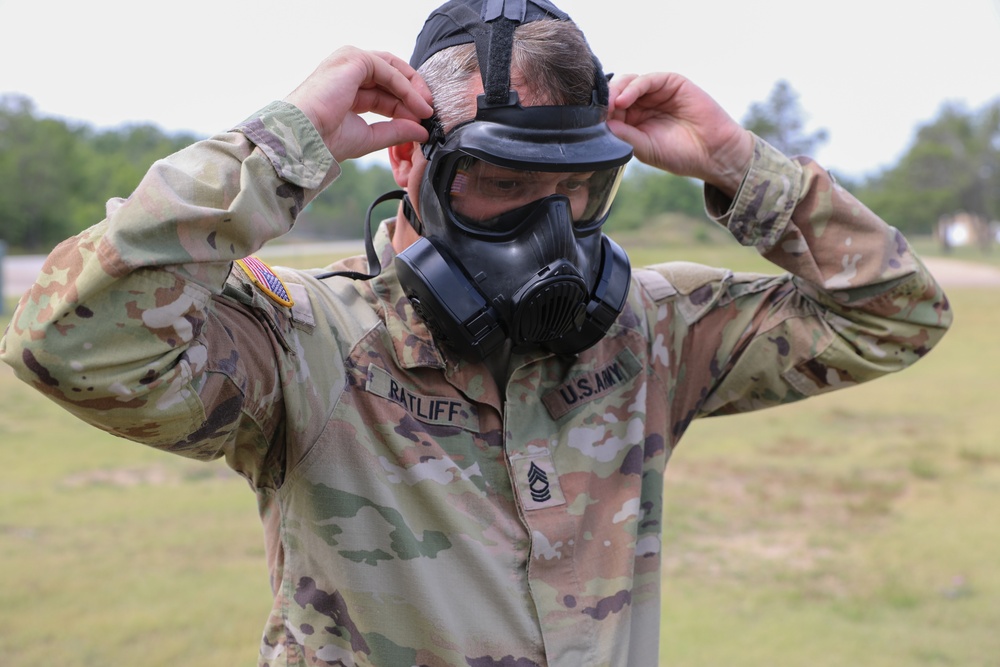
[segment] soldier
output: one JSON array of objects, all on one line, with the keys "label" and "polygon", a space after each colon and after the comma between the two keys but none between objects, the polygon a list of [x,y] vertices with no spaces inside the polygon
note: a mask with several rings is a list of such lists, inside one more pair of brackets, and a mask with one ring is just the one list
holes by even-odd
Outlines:
[{"label": "soldier", "polygon": [[[658,653],[663,468],[692,418],[764,408],[866,381],[916,362],[941,338],[952,317],[945,297],[904,239],[806,158],[789,159],[736,124],[708,95],[677,74],[628,75],[608,81],[576,26],[548,1],[453,0],[434,12],[421,31],[410,65],[389,54],[339,49],[283,101],[273,103],[234,128],[156,163],[130,198],[110,201],[104,221],[54,249],[36,285],[23,297],[0,348],[18,376],[89,423],[131,440],[204,461],[221,457],[251,485],[259,504],[275,601],[261,643],[260,665],[653,665]],[[648,165],[705,181],[706,209],[737,238],[788,272],[779,276],[745,275],[679,262],[632,270],[624,251],[601,233],[623,169],[633,154]],[[367,239],[368,254],[319,271],[273,270],[251,255],[265,243],[289,230],[302,207],[338,177],[338,163],[388,146],[400,194],[400,213]],[[388,118],[370,125],[359,115],[371,110]]]}]

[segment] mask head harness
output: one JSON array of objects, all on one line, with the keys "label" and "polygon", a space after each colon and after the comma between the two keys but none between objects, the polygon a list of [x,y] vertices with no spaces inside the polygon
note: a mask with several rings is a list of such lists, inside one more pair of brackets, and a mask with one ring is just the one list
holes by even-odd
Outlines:
[{"label": "mask head harness", "polygon": [[588,105],[522,106],[510,83],[510,66],[515,27],[541,18],[570,19],[547,0],[451,0],[431,14],[419,36],[410,63],[415,69],[437,51],[464,43],[475,43],[485,93],[478,97],[476,117],[445,133],[435,117],[425,123],[431,135],[422,150],[428,162],[418,193],[419,219],[406,197],[403,212],[422,237],[393,260],[404,292],[437,340],[467,359],[486,358],[502,349],[509,339],[515,350],[546,349],[556,353],[576,354],[601,340],[624,308],[631,276],[627,254],[601,232],[625,167],[632,155],[631,146],[614,136],[606,124],[607,79],[594,56],[595,81]]}]

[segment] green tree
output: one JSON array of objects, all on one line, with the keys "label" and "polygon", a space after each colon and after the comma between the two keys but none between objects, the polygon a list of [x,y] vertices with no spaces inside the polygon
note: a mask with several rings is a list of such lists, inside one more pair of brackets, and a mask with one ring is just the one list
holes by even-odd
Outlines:
[{"label": "green tree", "polygon": [[860,189],[859,194],[868,205],[893,225],[905,231],[930,233],[940,217],[962,210],[993,220],[1000,218],[1000,99],[973,113],[960,104],[947,103],[942,106],[936,118],[918,129],[913,143],[897,164],[871,179]]},{"label": "green tree", "polygon": [[812,155],[818,147],[828,140],[828,132],[824,129],[819,129],[809,133],[805,130],[805,114],[799,102],[799,96],[787,81],[778,80],[766,101],[752,103],[742,121],[742,125],[787,155]]},{"label": "green tree", "polygon": [[656,216],[666,213],[682,213],[696,219],[705,219],[703,199],[701,186],[693,180],[658,170],[639,163],[634,163],[629,165],[621,185],[606,226],[609,231],[619,231],[636,229],[650,223]]},{"label": "green tree", "polygon": [[40,252],[103,218],[105,202],[113,196],[129,196],[152,162],[194,141],[191,135],[170,136],[150,125],[127,127],[97,133],[85,125],[74,125],[55,119],[38,117],[33,103],[24,96],[2,96],[0,100],[0,236],[12,246]]},{"label": "green tree", "polygon": [[[364,234],[364,218],[368,208],[377,197],[390,191],[399,189],[389,168],[382,164],[372,162],[367,164],[356,161],[345,161],[341,166],[342,172],[333,185],[319,195],[306,208],[296,223],[296,232],[304,235],[328,238],[362,238]],[[395,214],[396,208],[387,203],[384,208],[373,212],[373,219],[377,221]]]},{"label": "green tree", "polygon": [[55,238],[62,238],[72,233],[70,212],[85,191],[82,166],[84,158],[77,132],[60,121],[35,118],[33,102],[21,96],[4,96],[0,101],[0,233],[10,245],[37,248]]}]

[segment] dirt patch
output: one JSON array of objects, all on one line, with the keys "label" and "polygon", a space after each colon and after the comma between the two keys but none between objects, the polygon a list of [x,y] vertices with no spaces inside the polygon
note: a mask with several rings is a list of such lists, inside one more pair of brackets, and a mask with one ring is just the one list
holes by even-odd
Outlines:
[{"label": "dirt patch", "polygon": [[808,470],[731,464],[724,462],[675,462],[669,476],[664,546],[664,569],[668,576],[700,577],[737,583],[748,578],[778,582],[819,595],[838,596],[844,594],[844,567],[851,560],[858,536],[882,529],[893,517],[895,505],[906,496],[910,479],[906,471],[876,470],[824,474]]},{"label": "dirt patch", "polygon": [[[1000,287],[1000,268],[988,265],[948,258],[929,257],[923,259],[925,263],[937,280],[945,287],[953,286]],[[5,297],[18,297],[28,289],[37,277],[45,258],[41,256],[11,256],[4,259],[3,266],[3,289]],[[323,252],[324,247],[313,245],[313,251],[317,253]]]},{"label": "dirt patch", "polygon": [[1000,268],[989,265],[948,258],[931,257],[923,259],[925,264],[941,285],[945,287],[1000,287]]},{"label": "dirt patch", "polygon": [[184,467],[179,468],[160,465],[132,467],[97,469],[78,472],[65,477],[61,482],[63,486],[72,488],[97,486],[126,487],[176,485],[189,482],[196,482],[217,479],[229,479],[237,475],[226,467],[216,465]]}]

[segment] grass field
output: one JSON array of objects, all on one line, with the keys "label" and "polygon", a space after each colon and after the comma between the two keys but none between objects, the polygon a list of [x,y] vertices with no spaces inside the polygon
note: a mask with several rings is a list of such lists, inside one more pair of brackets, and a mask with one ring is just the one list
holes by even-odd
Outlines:
[{"label": "grass field", "polygon": [[[1000,667],[1000,406],[998,402],[1000,291],[972,288],[949,291],[957,314],[954,330],[928,358],[904,374],[793,406],[696,423],[671,462],[667,475],[664,606],[661,664],[677,667],[919,667],[923,666]],[[14,379],[6,365],[0,370],[0,666],[124,667],[252,665],[270,598],[253,493],[221,464],[199,465],[113,438],[80,423]],[[684,257],[746,270],[761,266],[756,257],[732,246],[685,248]],[[647,261],[643,250],[631,250],[635,264]]]}]

